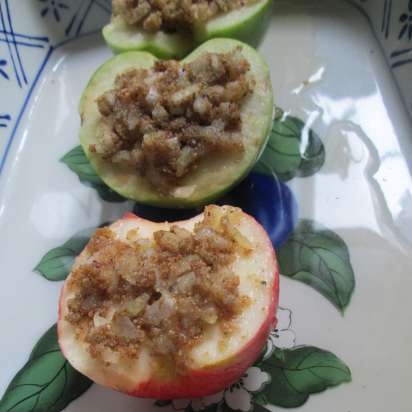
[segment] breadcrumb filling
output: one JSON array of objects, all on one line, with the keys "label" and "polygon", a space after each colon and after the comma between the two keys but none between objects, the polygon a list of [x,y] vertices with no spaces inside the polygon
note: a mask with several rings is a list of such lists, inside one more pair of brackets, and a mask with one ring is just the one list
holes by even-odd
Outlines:
[{"label": "breadcrumb filling", "polygon": [[169,192],[204,159],[219,154],[241,156],[244,151],[244,144],[242,136],[241,107],[254,86],[248,61],[243,57],[240,47],[229,53],[206,53],[189,63],[182,64],[177,61],[157,61],[152,69],[131,69],[117,76],[113,89],[109,90],[97,99],[98,109],[101,115],[100,133],[96,144],[90,145],[89,149],[108,161],[134,170],[161,192]]},{"label": "breadcrumb filling", "polygon": [[239,293],[239,278],[230,268],[237,256],[250,253],[253,247],[236,227],[241,215],[240,209],[234,208],[225,209],[209,205],[205,210],[204,219],[196,225],[192,232],[174,225],[170,230],[155,232],[152,240],[140,237],[138,231],[132,228],[127,234],[127,241],[119,240],[110,228],[98,229],[86,247],[87,261],[73,270],[68,287],[75,293],[67,302],[68,312],[65,319],[75,327],[77,337],[87,344],[87,349],[92,357],[100,359],[109,364],[123,358],[130,359],[137,358],[142,347],[148,348],[153,356],[165,357],[173,361],[177,372],[185,370],[190,362],[189,351],[197,343],[201,341],[206,331],[213,325],[218,325],[226,336],[234,330],[233,320],[249,303],[248,297]]},{"label": "breadcrumb filling", "polygon": [[130,25],[135,25],[149,32],[155,32],[159,30],[172,31],[183,28],[190,29],[197,24],[206,22],[219,15],[225,13],[235,10],[256,2],[258,0],[113,0],[113,12],[114,16],[120,15]]}]

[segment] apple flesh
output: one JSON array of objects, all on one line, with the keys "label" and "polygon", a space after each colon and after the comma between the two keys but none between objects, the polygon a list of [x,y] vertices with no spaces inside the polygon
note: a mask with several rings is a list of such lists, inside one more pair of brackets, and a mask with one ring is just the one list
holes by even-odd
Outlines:
[{"label": "apple flesh", "polygon": [[[208,326],[199,342],[190,349],[190,365],[184,373],[177,373],[172,362],[152,357],[149,348],[142,347],[136,359],[119,360],[112,364],[92,357],[87,349],[87,344],[76,336],[75,327],[66,318],[68,311],[68,300],[74,295],[69,276],[62,289],[59,305],[58,338],[62,352],[72,366],[95,382],[133,396],[162,399],[191,398],[210,395],[224,389],[238,380],[259,356],[270,332],[276,325],[276,311],[278,303],[279,282],[277,259],[271,242],[263,227],[252,217],[242,212],[235,228],[252,244],[252,250],[246,254],[238,254],[231,268],[240,279],[239,292],[243,295],[247,295],[250,303],[233,319],[236,328],[228,335],[224,335],[218,323]],[[192,232],[196,223],[203,220],[203,213],[189,220],[170,223],[155,223],[141,218],[128,212],[123,218],[109,226],[118,239],[127,242],[126,235],[132,229],[137,229],[139,237],[151,239],[156,231],[169,229],[173,224]],[[85,249],[78,257],[74,265],[74,269],[91,257]],[[227,211],[234,208],[222,205],[223,210]]]}]

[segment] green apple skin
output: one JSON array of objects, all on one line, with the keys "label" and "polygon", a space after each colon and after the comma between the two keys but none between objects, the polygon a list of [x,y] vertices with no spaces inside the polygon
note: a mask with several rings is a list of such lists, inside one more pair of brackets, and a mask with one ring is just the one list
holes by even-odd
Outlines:
[{"label": "green apple skin", "polygon": [[102,33],[106,42],[115,54],[131,51],[142,50],[147,51],[162,59],[181,59],[198,45],[212,38],[232,38],[240,40],[254,47],[258,46],[270,19],[270,12],[273,4],[273,0],[260,0],[255,3],[216,17],[205,23],[193,27],[193,33],[187,32],[165,33],[166,32],[149,33],[129,25],[119,16],[113,17],[110,23],[104,27]]}]

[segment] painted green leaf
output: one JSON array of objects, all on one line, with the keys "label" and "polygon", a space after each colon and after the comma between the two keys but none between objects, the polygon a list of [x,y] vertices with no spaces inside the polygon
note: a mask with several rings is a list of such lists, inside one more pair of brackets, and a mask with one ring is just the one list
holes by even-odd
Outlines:
[{"label": "painted green leaf", "polygon": [[344,241],[334,232],[310,220],[300,220],[295,230],[290,236],[285,244],[278,249],[277,254],[282,274],[311,286],[319,292],[339,309],[343,311],[348,305],[355,286],[355,279],[349,253]]},{"label": "painted green leaf", "polygon": [[265,407],[265,404],[261,404],[261,403],[255,401],[254,403],[253,401],[253,412],[270,412],[270,409]]},{"label": "painted green leaf", "polygon": [[85,154],[81,146],[77,146],[68,152],[61,160],[64,163],[75,173],[78,175],[80,181],[84,184],[95,189],[98,193],[101,199],[110,202],[123,202],[127,200],[108,187],[95,172]]},{"label": "painted green leaf", "polygon": [[77,398],[91,386],[92,382],[72,368],[65,359],[60,351],[57,341],[57,329],[55,324],[46,332],[36,345],[33,350],[28,361],[13,379],[0,402],[0,412],[57,412],[62,410],[73,400]]},{"label": "painted green leaf", "polygon": [[297,407],[305,403],[311,394],[317,393],[351,380],[351,374],[350,370],[340,359],[330,352],[310,346],[303,346],[287,350],[285,349],[276,349],[272,356],[258,365],[262,370],[268,373],[271,377],[270,383],[264,388],[263,392],[269,403],[274,405],[288,408]]},{"label": "painted green leaf", "polygon": [[[51,281],[61,281],[66,279],[70,272],[75,258],[84,248],[88,242],[92,234],[95,232],[96,228],[92,228],[80,231],[59,247],[54,248],[45,254],[38,265],[33,269]],[[98,227],[104,226],[108,223],[104,223]]]},{"label": "painted green leaf", "polygon": [[313,130],[307,127],[303,121],[293,116],[286,115],[278,108],[272,126],[271,135],[267,146],[259,161],[255,167],[255,171],[267,174],[275,173],[281,180],[286,181],[291,179],[296,176],[305,177],[315,174],[323,165],[325,158],[325,151],[321,140]]}]

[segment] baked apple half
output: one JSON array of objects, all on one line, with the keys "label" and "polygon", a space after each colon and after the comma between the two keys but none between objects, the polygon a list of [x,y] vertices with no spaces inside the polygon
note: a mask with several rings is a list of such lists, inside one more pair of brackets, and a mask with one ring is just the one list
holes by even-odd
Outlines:
[{"label": "baked apple half", "polygon": [[136,50],[143,50],[148,51],[161,58],[180,58],[184,56],[197,45],[212,38],[222,37],[239,39],[254,46],[258,44],[268,23],[272,0],[183,0],[113,0],[113,10],[111,22],[103,28],[103,36],[106,42],[115,53]]},{"label": "baked apple half", "polygon": [[162,61],[145,52],[131,52],[118,55],[101,66],[92,77],[83,94],[80,105],[81,125],[80,140],[86,154],[97,173],[108,186],[124,197],[155,206],[188,208],[211,203],[247,175],[256,162],[267,142],[272,119],[273,102],[272,89],[268,67],[260,55],[250,47],[233,39],[214,39],[205,43],[181,61]]},{"label": "baked apple half", "polygon": [[107,227],[97,230],[84,250],[78,257],[62,289],[59,307],[58,337],[61,350],[72,366],[97,383],[134,396],[164,399],[201,397],[218,392],[238,380],[260,354],[270,332],[276,323],[275,315],[278,302],[278,268],[274,250],[270,240],[261,225],[239,209],[227,206],[207,206],[203,213],[189,220],[172,223],[155,223],[129,214]]}]

